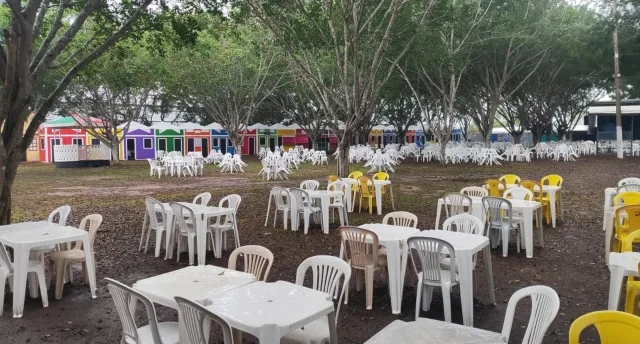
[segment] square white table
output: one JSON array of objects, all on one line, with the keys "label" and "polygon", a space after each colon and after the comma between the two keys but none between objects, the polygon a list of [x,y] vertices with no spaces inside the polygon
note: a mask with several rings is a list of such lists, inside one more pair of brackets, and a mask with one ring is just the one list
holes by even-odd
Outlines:
[{"label": "square white table", "polygon": [[[563,222],[564,220],[564,208],[562,194],[562,186],[548,185],[542,185],[542,189],[549,197],[552,226],[554,229],[556,226],[556,201],[559,201],[560,211],[560,217]],[[506,184],[507,189],[519,186],[521,186],[517,184]],[[501,184],[499,189],[502,189]]]},{"label": "square white table", "polygon": [[133,284],[132,288],[147,296],[152,302],[178,310],[178,306],[173,297],[179,296],[193,301],[205,305],[207,299],[245,285],[255,282],[256,279],[254,275],[238,271],[231,270],[216,266],[210,265],[201,265],[197,266],[190,266],[163,274],[140,280]]},{"label": "square white table", "polygon": [[618,310],[620,299],[620,297],[624,276],[633,276],[638,277],[638,265],[640,262],[640,252],[627,252],[623,253],[611,252],[609,255],[609,259],[608,266],[611,273],[609,290],[608,309],[611,310]]},{"label": "square white table", "polygon": [[[387,250],[387,261],[389,280],[389,290],[393,314],[400,314],[405,272],[406,268],[406,261],[403,265],[401,247],[405,243],[407,238],[420,232],[420,230],[412,227],[408,227],[380,224],[365,224],[358,227],[369,230],[373,232],[378,236],[379,244],[385,246]],[[340,258],[344,258],[344,248],[341,243]]]},{"label": "square white table", "polygon": [[[483,210],[482,205],[482,197],[469,197],[472,199],[471,212],[472,215],[480,219],[484,224],[486,215]],[[439,198],[437,204],[437,209],[435,225],[435,229],[441,229],[440,223],[440,219],[443,207],[444,207],[444,198]],[[466,200],[463,205],[466,207],[470,206]]]},{"label": "square white table", "polygon": [[[525,246],[527,258],[533,258],[533,215],[535,211],[539,211],[539,219],[538,223],[539,227],[539,242],[542,247],[544,247],[542,216],[542,205],[538,202],[513,199],[507,199],[512,205],[512,211],[521,212],[524,225],[523,231],[524,231]],[[485,217],[482,202],[482,198],[478,197],[471,197],[472,201],[472,214],[485,222]],[[441,209],[444,204],[443,200],[439,198],[436,219],[436,227],[438,227]],[[476,214],[482,214],[479,216]]]},{"label": "square white table", "polygon": [[[329,234],[329,213],[330,199],[336,197],[345,197],[341,191],[314,190],[305,190],[309,195],[310,199],[319,199],[320,203],[322,220],[322,229],[325,234]],[[297,230],[298,220],[296,216],[297,212],[297,206],[295,201],[291,201],[292,209],[292,226],[292,230]]]},{"label": "square white table", "polygon": [[209,299],[206,308],[210,310],[227,320],[232,328],[251,334],[259,339],[260,344],[279,344],[282,337],[288,333],[316,320],[326,316],[330,331],[331,344],[337,344],[337,337],[334,306],[331,295],[284,281],[279,281],[274,283],[257,282],[246,285]]},{"label": "square white table", "polygon": [[[495,305],[495,294],[489,240],[487,237],[480,235],[438,230],[426,230],[412,236],[417,237],[435,238],[444,240],[451,244],[455,251],[457,267],[460,280],[460,289],[463,319],[463,324],[467,326],[473,326],[473,265],[472,261],[473,255],[482,250],[487,274],[490,302]],[[408,255],[408,245],[404,245],[403,251],[402,262],[403,266],[406,266]]]},{"label": "square white table", "polygon": [[[382,215],[382,190],[383,186],[389,186],[390,198],[391,196],[392,209],[395,210],[392,185],[390,180],[371,180],[373,181],[376,197],[376,207],[378,215]],[[353,178],[341,178],[340,180],[344,182],[348,185],[348,193],[346,196],[347,207],[349,208],[349,212],[353,212],[356,200],[352,198],[351,187],[354,185],[358,186],[359,184],[358,180]]]},{"label": "square white table", "polygon": [[92,298],[96,298],[95,289],[96,291],[95,271],[93,249],[87,231],[68,226],[61,226],[44,222],[29,222],[0,226],[0,241],[6,246],[12,247],[14,251],[13,306],[14,319],[22,317],[24,308],[25,289],[27,277],[27,269],[29,258],[30,250],[37,247],[54,245],[81,240],[83,243],[83,248],[85,252],[86,266],[88,271],[89,281]]},{"label": "square white table", "polygon": [[398,344],[504,344],[500,333],[493,332],[457,324],[449,323],[426,318],[420,318],[413,322],[406,322],[399,320],[394,321],[367,341],[365,344],[387,344],[391,343]]},{"label": "square white table", "polygon": [[[206,251],[206,240],[208,221],[210,218],[224,215],[232,217],[234,234],[237,246],[239,246],[239,239],[237,235],[237,222],[234,209],[208,206],[185,202],[176,202],[192,210],[196,219],[196,252],[198,261],[198,265],[205,265]],[[167,216],[166,253],[165,259],[171,259],[173,255],[175,229],[175,221],[173,211],[169,203],[162,203],[165,212]],[[214,256],[220,259],[222,248],[222,237],[221,233],[216,231],[214,241]]]}]

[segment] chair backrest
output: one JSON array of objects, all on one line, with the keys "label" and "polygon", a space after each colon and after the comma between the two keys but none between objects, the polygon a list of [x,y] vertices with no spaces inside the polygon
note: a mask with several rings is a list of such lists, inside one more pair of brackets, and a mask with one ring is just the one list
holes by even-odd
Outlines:
[{"label": "chair backrest", "polygon": [[315,191],[319,189],[320,184],[318,181],[314,180],[306,180],[300,183],[300,189],[307,190]]},{"label": "chair backrest", "polygon": [[355,268],[362,269],[368,266],[374,266],[378,265],[378,252],[379,242],[377,234],[371,231],[356,227],[344,226],[339,229],[341,234],[341,238],[344,249],[345,256],[348,260],[351,266]]},{"label": "chair backrest", "polygon": [[328,182],[331,183],[336,181],[340,179],[338,176],[334,175],[330,175],[329,177],[328,175]]},{"label": "chair backrest", "polygon": [[7,269],[9,273],[13,273],[13,269],[11,261],[4,245],[0,241],[0,267],[3,267]]},{"label": "chair backrest", "polygon": [[617,187],[616,194],[622,193],[625,192],[640,192],[640,184],[627,184]]},{"label": "chair backrest", "polygon": [[534,200],[534,193],[529,190],[523,187],[515,187],[506,190],[503,195],[504,198],[509,198],[519,200],[525,200],[529,201]]},{"label": "chair backrest", "polygon": [[520,186],[532,192],[533,196],[534,194],[533,200],[535,200],[539,202],[542,202],[543,193],[543,189],[542,184],[536,181],[532,180],[524,180],[520,182]]},{"label": "chair backrest", "polygon": [[640,178],[634,177],[628,177],[630,178],[625,178],[621,180],[618,182],[618,186],[629,185],[629,184],[640,185]]},{"label": "chair backrest", "polygon": [[232,208],[237,212],[237,210],[242,200],[241,196],[237,194],[231,194],[224,197],[220,200],[218,205],[219,207]]},{"label": "chair backrest", "polygon": [[480,187],[473,186],[469,187],[466,187],[462,189],[461,189],[460,193],[466,195],[470,197],[484,197],[489,196],[489,192],[487,189]]},{"label": "chair backrest", "polygon": [[540,183],[543,185],[560,186],[561,186],[563,182],[563,178],[559,175],[554,174],[552,175],[548,175],[542,178]]},{"label": "chair backrest", "polygon": [[580,335],[584,329],[592,325],[596,328],[600,338],[600,343],[605,344],[637,343],[640,336],[640,317],[636,316],[632,314],[618,311],[597,311],[585,314],[574,321],[571,326],[569,332],[569,344],[579,344]]},{"label": "chair backrest", "polygon": [[512,207],[511,202],[503,198],[499,197],[490,197],[483,197],[482,200],[484,213],[487,214],[487,219],[491,227],[500,226],[505,223],[512,224]]},{"label": "chair backrest", "polygon": [[373,180],[389,180],[389,174],[385,172],[376,172],[372,177]]},{"label": "chair backrest", "polygon": [[508,343],[509,339],[516,307],[519,301],[526,297],[531,297],[531,313],[522,342],[524,344],[541,344],[548,328],[555,318],[559,309],[560,303],[558,295],[552,288],[546,286],[538,285],[524,288],[517,291],[512,295],[508,303],[504,320],[501,337]]},{"label": "chair backrest", "polygon": [[636,230],[628,234],[628,235],[625,242],[623,243],[622,252],[632,252],[633,250],[633,243],[636,242],[640,242],[640,230]]},{"label": "chair backrest", "polygon": [[470,197],[460,193],[450,193],[443,196],[445,212],[447,218],[456,215],[466,213],[470,213],[472,208],[473,201]]},{"label": "chair backrest", "polygon": [[221,327],[223,335],[223,344],[233,344],[232,328],[226,320],[197,303],[181,297],[173,297],[178,305],[180,318],[179,323],[180,331],[188,336],[188,343],[193,344],[207,344],[210,330],[209,327],[204,325],[212,320]]},{"label": "chair backrest", "polygon": [[207,192],[205,192],[198,195],[194,198],[192,203],[207,206],[212,196],[211,193]]},{"label": "chair backrest", "polygon": [[[60,225],[61,226],[65,226],[69,214],[71,210],[70,206],[68,205],[64,205],[53,210],[49,215],[47,221],[49,223],[56,223]],[[55,222],[55,216],[58,215],[58,222]]]},{"label": "chair backrest", "polygon": [[191,209],[178,203],[173,203],[173,202],[169,204],[173,211],[174,215],[175,223],[178,227],[181,233],[187,233],[190,231],[195,231],[195,222],[193,222],[194,225],[191,229],[188,223],[187,223],[183,212],[186,212],[188,214],[188,218],[195,219],[195,215]]},{"label": "chair backrest", "polygon": [[[79,229],[87,230],[91,244],[93,248],[93,245],[95,240],[96,234],[104,218],[99,214],[93,214],[86,216],[82,219],[80,224]],[[83,249],[83,244],[82,240],[78,240],[75,244],[74,249]]]},{"label": "chair backrest", "polygon": [[629,205],[635,205],[640,204],[640,192],[624,192],[616,195],[613,200],[614,206]]},{"label": "chair backrest", "polygon": [[363,196],[374,196],[375,192],[372,180],[365,176],[362,176],[358,178],[359,188],[360,191]]},{"label": "chair backrest", "polygon": [[145,197],[145,205],[147,214],[149,218],[149,222],[151,227],[158,228],[159,224],[158,221],[157,214],[160,214],[162,219],[162,224],[166,224],[166,214],[163,206],[161,202],[151,197]]},{"label": "chair backrest", "polygon": [[518,184],[521,180],[521,178],[516,175],[512,174],[508,174],[502,176],[497,180],[502,181],[507,184]]},{"label": "chair backrest", "polygon": [[135,307],[130,307],[132,297],[143,303],[147,313],[151,335],[152,335],[153,343],[162,344],[162,341],[158,329],[157,319],[154,306],[146,296],[119,282],[109,278],[105,278],[110,293],[114,302],[122,325],[123,333],[123,337],[122,342],[141,344],[137,329],[140,327],[136,324]]},{"label": "chair backrest", "polygon": [[304,190],[296,188],[292,188],[288,190],[290,194],[295,201],[296,202],[296,206],[298,210],[305,208],[311,207],[310,198],[309,194]]},{"label": "chair backrest", "polygon": [[417,224],[418,220],[417,216],[409,212],[403,211],[395,211],[385,215],[382,221],[383,224],[392,224],[390,225],[409,227],[417,228]]},{"label": "chair backrest", "polygon": [[[312,283],[311,288],[315,290],[321,291],[333,296],[336,295],[336,291],[340,290],[340,295],[338,300],[338,304],[336,312],[336,322],[337,320],[342,299],[349,285],[351,274],[351,266],[343,260],[337,257],[324,255],[319,255],[310,257],[304,260],[298,267],[296,275],[296,284],[303,286],[306,274],[310,268],[312,271]],[[343,280],[342,288],[340,288],[340,280]]]},{"label": "chair backrest", "polygon": [[471,234],[484,235],[484,224],[480,219],[475,216],[468,214],[460,214],[447,218],[443,224],[443,230],[448,231],[453,231],[454,229],[458,232]]},{"label": "chair backrest", "polygon": [[237,257],[241,254],[243,255],[244,263],[244,272],[253,274],[258,280],[266,281],[273,263],[274,257],[272,252],[263,246],[255,245],[247,245],[236,248],[231,254],[228,261],[228,268],[232,270],[236,270]]},{"label": "chair backrest", "polygon": [[271,193],[273,196],[275,200],[276,206],[278,209],[283,209],[281,208],[287,207],[287,201],[289,198],[289,193],[286,189],[279,187],[273,187],[271,191]]},{"label": "chair backrest", "polygon": [[617,236],[620,237],[624,235],[627,235],[640,229],[640,203],[635,205],[629,205],[618,208],[615,212],[615,228]]},{"label": "chair backrest", "polygon": [[494,179],[490,179],[485,181],[485,186],[489,193],[489,196],[494,197],[501,197],[505,189],[506,191],[506,185],[507,184],[502,181]]},{"label": "chair backrest", "polygon": [[410,237],[407,241],[408,247],[411,251],[413,255],[414,251],[419,257],[421,264],[423,280],[423,283],[430,282],[441,282],[442,278],[442,271],[441,264],[442,258],[448,254],[450,259],[451,275],[453,281],[454,281],[456,262],[456,255],[453,246],[445,240],[436,238],[424,237]]},{"label": "chair backrest", "polygon": [[363,176],[363,173],[359,171],[353,171],[355,172],[351,172],[348,176],[348,178],[353,179],[358,179],[358,178]]}]

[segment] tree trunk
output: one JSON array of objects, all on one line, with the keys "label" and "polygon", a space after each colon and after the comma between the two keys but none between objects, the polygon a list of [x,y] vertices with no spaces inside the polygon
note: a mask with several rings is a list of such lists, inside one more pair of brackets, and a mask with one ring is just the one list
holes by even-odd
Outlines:
[{"label": "tree trunk", "polygon": [[337,174],[339,177],[346,178],[349,174],[349,159],[350,139],[345,134],[338,144],[338,151],[337,170]]},{"label": "tree trunk", "polygon": [[446,162],[446,158],[445,160],[447,142],[444,141],[446,140],[440,139],[439,140],[440,149],[439,156],[439,160],[441,164],[445,164]]},{"label": "tree trunk", "polygon": [[314,138],[310,138],[311,142],[311,147],[313,150],[317,150],[318,148],[318,139]]},{"label": "tree trunk", "polygon": [[521,139],[523,135],[523,132],[512,132],[511,135],[514,141],[514,144],[519,144],[521,143]]},{"label": "tree trunk", "polygon": [[17,172],[18,164],[19,166],[20,156],[16,157],[10,158],[6,161],[4,177],[2,175],[2,191],[0,194],[0,225],[6,225],[11,223],[12,207],[12,188]]},{"label": "tree trunk", "polygon": [[231,136],[230,134],[229,139],[231,142],[232,146],[234,149],[234,154],[242,155],[241,138],[235,135]]},{"label": "tree trunk", "polygon": [[[108,146],[110,148],[111,154],[111,159],[113,163],[118,163],[119,161],[119,145],[116,143],[114,146],[113,144]],[[125,155],[125,160],[128,160],[128,152],[125,152],[126,156]]]}]

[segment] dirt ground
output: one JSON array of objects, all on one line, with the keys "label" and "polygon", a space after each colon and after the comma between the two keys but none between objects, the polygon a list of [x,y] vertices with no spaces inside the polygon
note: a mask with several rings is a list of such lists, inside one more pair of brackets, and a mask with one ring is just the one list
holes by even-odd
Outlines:
[{"label": "dirt ground", "polygon": [[[306,179],[317,179],[326,185],[326,176],[333,173],[336,165],[318,167],[307,164],[295,171],[290,181],[264,182],[256,175],[260,167],[257,160],[244,158],[251,163],[244,174],[220,174],[214,166],[207,166],[204,177],[150,179],[146,162],[124,162],[115,167],[86,169],[59,169],[43,164],[25,164],[20,167],[14,190],[14,222],[45,219],[48,213],[57,206],[68,204],[73,208],[67,224],[78,225],[82,217],[94,213],[103,214],[104,221],[95,243],[98,282],[97,299],[91,299],[88,285],[83,283],[80,271],[76,270],[74,285],[66,284],[62,300],[54,300],[54,286],[49,291],[49,308],[43,308],[40,299],[27,298],[23,319],[12,319],[12,294],[5,295],[4,313],[0,321],[0,343],[115,343],[120,341],[121,327],[114,306],[102,279],[108,276],[130,285],[137,280],[181,268],[189,263],[185,252],[179,263],[153,257],[153,242],[148,253],[139,252],[138,247],[144,211],[143,196],[152,196],[164,201],[189,201],[198,193],[206,191],[213,193],[212,204],[231,192],[243,196],[238,216],[241,244],[261,244],[274,252],[275,260],[269,279],[294,281],[296,268],[307,257],[320,254],[339,255],[339,235],[335,229],[328,235],[323,234],[318,226],[312,227],[308,235],[283,230],[280,220],[276,228],[263,227],[269,189],[274,185],[293,186]],[[535,247],[534,258],[527,259],[524,252],[517,253],[513,243],[506,259],[496,249],[492,255],[497,305],[489,305],[484,264],[480,261],[476,269],[477,289],[474,311],[475,327],[501,332],[507,302],[515,291],[526,286],[538,284],[548,285],[557,291],[561,300],[560,311],[547,333],[543,343],[567,343],[569,326],[576,317],[591,311],[606,309],[607,303],[609,273],[604,261],[602,222],[603,190],[616,184],[620,178],[640,175],[638,159],[617,160],[614,156],[581,157],[575,162],[535,161],[531,163],[511,163],[496,167],[482,167],[468,164],[442,166],[436,163],[404,162],[391,177],[394,188],[396,210],[409,211],[419,216],[418,228],[431,229],[434,225],[437,199],[447,192],[456,192],[466,186],[481,185],[483,180],[512,172],[525,179],[538,179],[548,174],[561,174],[564,178],[565,220],[555,228],[545,226],[545,248]],[[408,285],[403,294],[402,315],[392,315],[385,276],[380,272],[376,277],[373,310],[365,310],[365,292],[357,292],[352,279],[350,302],[340,310],[338,332],[340,343],[362,343],[395,319],[413,321],[416,289]],[[520,343],[529,317],[527,301],[518,308],[512,330],[511,343]],[[444,320],[440,292],[436,289],[431,309],[421,316]],[[351,225],[380,222],[383,216],[350,213]],[[453,322],[462,322],[458,287],[454,287],[452,298]],[[176,311],[157,305],[160,320],[177,320]],[[225,251],[221,260],[208,253],[207,264],[226,266],[229,252]],[[596,342],[594,331],[583,336],[584,342]],[[256,339],[246,334],[244,342],[255,343]],[[384,213],[391,211],[388,201],[384,206]],[[352,165],[352,169],[362,169],[361,165]]]}]

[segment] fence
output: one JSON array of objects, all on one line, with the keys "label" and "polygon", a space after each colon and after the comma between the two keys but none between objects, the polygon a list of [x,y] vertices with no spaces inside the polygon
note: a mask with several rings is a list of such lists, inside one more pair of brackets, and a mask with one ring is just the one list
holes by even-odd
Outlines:
[{"label": "fence", "polygon": [[107,146],[101,145],[54,145],[54,151],[53,162],[93,161],[96,160],[104,160],[109,161],[111,158],[111,151]]}]

